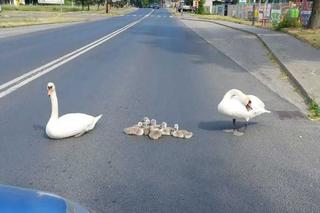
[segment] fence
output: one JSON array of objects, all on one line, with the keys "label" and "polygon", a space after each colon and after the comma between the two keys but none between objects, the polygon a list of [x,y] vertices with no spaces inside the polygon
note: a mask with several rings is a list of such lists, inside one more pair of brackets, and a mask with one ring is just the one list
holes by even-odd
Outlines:
[{"label": "fence", "polygon": [[215,5],[217,6],[213,6],[212,9],[211,13],[218,15],[224,16],[225,10],[225,5]]},{"label": "fence", "polygon": [[[312,2],[303,1],[305,2],[291,3],[276,3],[262,4],[256,3],[256,8],[254,17],[258,20],[263,20],[275,23],[279,23],[281,19],[288,14],[292,17],[299,17],[302,24],[306,26],[310,17],[312,8]],[[227,5],[227,15],[231,17],[239,18],[241,19],[252,20],[253,16],[253,4],[238,4],[236,5]],[[219,15],[225,15],[225,5],[218,5],[213,7],[211,13]]]}]

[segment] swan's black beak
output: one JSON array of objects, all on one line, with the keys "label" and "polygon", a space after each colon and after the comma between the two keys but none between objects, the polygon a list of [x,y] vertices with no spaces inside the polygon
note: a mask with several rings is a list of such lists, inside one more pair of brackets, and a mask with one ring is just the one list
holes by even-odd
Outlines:
[{"label": "swan's black beak", "polygon": [[247,103],[246,108],[248,111],[253,110],[251,104],[251,100],[249,100],[248,105]]},{"label": "swan's black beak", "polygon": [[52,86],[48,86],[47,90],[48,88],[48,96],[51,96],[52,90]]}]

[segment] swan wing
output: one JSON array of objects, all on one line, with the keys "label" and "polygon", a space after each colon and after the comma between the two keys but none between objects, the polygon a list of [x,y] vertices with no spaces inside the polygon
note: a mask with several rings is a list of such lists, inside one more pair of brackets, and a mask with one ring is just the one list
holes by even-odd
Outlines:
[{"label": "swan wing", "polygon": [[218,106],[218,111],[223,114],[230,116],[234,118],[238,118],[245,119],[249,116],[250,118],[249,113],[245,106],[242,104],[237,96],[234,96],[233,98],[227,99],[222,100]]},{"label": "swan wing", "polygon": [[261,112],[260,114],[263,113],[271,113],[271,112],[265,109],[265,104],[257,97],[253,95],[248,95],[248,96],[252,103],[251,105],[254,111]]},{"label": "swan wing", "polygon": [[253,109],[257,108],[259,109],[263,109],[265,108],[265,104],[257,97],[253,95],[248,95],[248,96],[252,103],[251,104],[251,105]]},{"label": "swan wing", "polygon": [[74,136],[88,131],[91,130],[95,123],[95,117],[86,114],[80,113],[70,113],[62,116],[48,125],[48,135],[52,137],[53,138],[62,138]]}]

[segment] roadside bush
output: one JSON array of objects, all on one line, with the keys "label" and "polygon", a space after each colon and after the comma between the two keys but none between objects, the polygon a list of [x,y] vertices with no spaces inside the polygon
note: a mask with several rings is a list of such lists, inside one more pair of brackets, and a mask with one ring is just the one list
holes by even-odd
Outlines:
[{"label": "roadside bush", "polygon": [[319,118],[320,116],[320,108],[317,103],[313,100],[312,100],[309,106],[309,109],[311,113],[309,116],[313,118]]},{"label": "roadside bush", "polygon": [[204,6],[205,0],[200,0],[197,11],[197,14],[204,14],[205,13],[205,9]]},{"label": "roadside bush", "polygon": [[300,21],[299,17],[291,17],[290,18],[289,13],[283,18],[283,19],[280,23],[275,26],[274,27],[278,30],[280,30],[284,28],[301,28],[302,26],[301,22]]},{"label": "roadside bush", "polygon": [[279,29],[286,28],[300,28],[302,26],[300,22],[299,18],[287,18],[287,17],[283,19],[276,27],[276,29],[281,30]]}]

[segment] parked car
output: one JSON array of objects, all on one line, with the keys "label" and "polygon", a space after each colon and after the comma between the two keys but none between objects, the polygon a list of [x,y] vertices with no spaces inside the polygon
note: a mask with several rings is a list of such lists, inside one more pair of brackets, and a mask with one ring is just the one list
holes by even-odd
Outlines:
[{"label": "parked car", "polygon": [[160,6],[158,4],[154,4],[153,7],[153,9],[160,9]]},{"label": "parked car", "polygon": [[159,4],[150,4],[150,6],[148,7],[155,9],[159,9],[160,8]]},{"label": "parked car", "polygon": [[89,211],[77,204],[57,195],[45,192],[23,188],[4,185],[0,185],[0,212],[21,213],[89,213]]},{"label": "parked car", "polygon": [[188,5],[183,5],[181,8],[181,4],[178,8],[178,12],[181,12],[181,9],[183,9],[183,11],[192,12],[194,11],[194,8],[192,6]]}]

